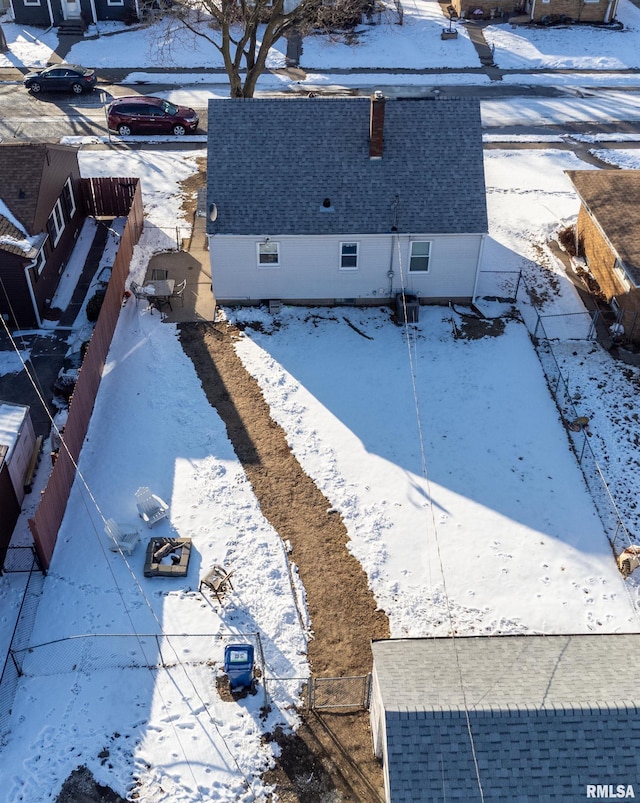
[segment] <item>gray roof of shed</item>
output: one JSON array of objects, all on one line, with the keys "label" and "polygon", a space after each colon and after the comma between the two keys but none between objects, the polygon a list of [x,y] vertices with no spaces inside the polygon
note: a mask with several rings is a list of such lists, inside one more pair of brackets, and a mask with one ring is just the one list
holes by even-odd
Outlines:
[{"label": "gray roof of shed", "polygon": [[[385,100],[384,151],[381,161],[369,158],[369,98],[209,100],[208,129],[208,201],[217,205],[218,219],[207,223],[209,233],[251,235],[388,233],[394,223],[394,201],[398,195],[396,222],[398,232],[425,233],[486,233],[487,219],[479,102],[471,98]],[[320,211],[325,198],[330,198],[332,211]]]},{"label": "gray roof of shed", "polygon": [[[637,681],[637,668],[640,658],[640,636],[636,634],[608,635],[471,637],[451,639],[383,640],[372,644],[375,669],[386,714],[389,781],[393,803],[400,801],[480,800],[479,790],[465,710],[468,714],[479,774],[486,800],[515,801],[585,800],[587,784],[637,783],[640,766],[640,692]],[[459,679],[458,666],[464,682],[464,697]]]}]

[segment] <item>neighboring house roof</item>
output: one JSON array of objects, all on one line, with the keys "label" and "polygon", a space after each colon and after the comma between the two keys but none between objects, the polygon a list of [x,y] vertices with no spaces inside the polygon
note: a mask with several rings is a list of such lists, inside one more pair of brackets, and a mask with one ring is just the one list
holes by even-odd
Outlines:
[{"label": "neighboring house roof", "polygon": [[4,445],[8,447],[6,457],[7,463],[11,457],[26,419],[30,413],[30,408],[25,405],[10,402],[0,401],[0,444]]},{"label": "neighboring house roof", "polygon": [[0,250],[8,252],[25,258],[31,260],[35,258],[42,244],[46,238],[46,234],[30,236],[23,229],[16,226],[13,221],[15,220],[2,200],[0,198]]},{"label": "neighboring house roof", "polygon": [[0,175],[2,179],[0,186],[0,197],[18,224],[22,226],[27,234],[35,234],[33,230],[41,189],[41,185],[52,151],[64,151],[72,153],[76,150],[68,146],[26,142],[22,143],[0,143]]},{"label": "neighboring house roof", "polygon": [[595,170],[565,171],[573,184],[583,204],[600,226],[617,255],[623,262],[627,272],[636,285],[640,285],[640,170]]},{"label": "neighboring house roof", "polygon": [[476,765],[486,800],[584,800],[587,784],[637,784],[640,743],[640,688],[637,681],[637,667],[640,660],[640,634],[604,635],[462,637],[377,641],[372,644],[375,671],[385,712],[390,801],[480,800]]},{"label": "neighboring house roof", "polygon": [[[217,221],[207,223],[209,233],[246,235],[361,234],[390,232],[395,224],[400,233],[486,233],[487,217],[479,102],[471,98],[386,99],[384,115],[384,148],[381,160],[369,159],[370,98],[319,98],[210,100],[208,120],[208,201],[217,205]],[[323,208],[324,199],[330,199],[330,211]]]}]

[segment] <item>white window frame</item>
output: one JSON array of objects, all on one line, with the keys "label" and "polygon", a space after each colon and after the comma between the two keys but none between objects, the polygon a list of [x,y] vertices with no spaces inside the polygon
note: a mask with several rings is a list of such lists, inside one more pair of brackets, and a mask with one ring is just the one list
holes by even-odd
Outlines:
[{"label": "white window frame", "polygon": [[40,250],[34,260],[29,264],[28,268],[34,270],[37,277],[39,277],[43,270],[46,263],[46,256],[45,254],[44,243],[43,246]]},{"label": "white window frame", "polygon": [[[432,241],[426,240],[413,240],[410,245],[409,264],[409,273],[418,273],[425,274],[429,273],[431,263]],[[427,266],[426,270],[412,268],[412,265],[414,257],[421,260],[426,257],[427,261]],[[413,254],[414,245],[417,245],[428,244],[428,254]]]},{"label": "white window frame", "polygon": [[[340,271],[357,271],[359,268],[359,242],[353,241],[340,242]],[[345,253],[345,247],[351,248],[355,246],[355,254],[351,253]],[[351,260],[355,257],[355,264],[353,265],[345,264],[345,260]]]},{"label": "white window frame", "polygon": [[41,0],[23,0],[24,7],[25,6],[40,6],[41,4]]},{"label": "white window frame", "polygon": [[[256,243],[256,255],[258,267],[262,269],[272,269],[281,267],[280,256],[280,244],[281,243],[269,240]],[[275,261],[265,260],[264,257],[272,256],[274,252],[273,249],[275,249]]]},{"label": "white window frame", "polygon": [[107,0],[107,6],[123,6],[124,4],[124,0]]},{"label": "white window frame", "polygon": [[53,240],[53,247],[57,246],[65,227],[65,222],[61,200],[59,197],[48,218],[52,220],[55,233]]},{"label": "white window frame", "polygon": [[65,183],[65,189],[68,189],[69,196],[71,203],[71,207],[69,210],[69,220],[73,217],[76,211],[77,207],[75,199],[71,177],[69,177]]},{"label": "white window frame", "polygon": [[614,265],[614,273],[626,292],[630,291],[631,287],[628,276],[624,268],[619,259],[616,259]]}]

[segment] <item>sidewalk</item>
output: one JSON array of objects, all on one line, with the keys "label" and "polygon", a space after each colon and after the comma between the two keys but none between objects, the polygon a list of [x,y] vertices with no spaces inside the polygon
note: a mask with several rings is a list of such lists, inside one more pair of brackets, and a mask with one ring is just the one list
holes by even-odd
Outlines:
[{"label": "sidewalk", "polygon": [[[447,67],[446,63],[435,66],[413,67],[318,67],[308,63],[298,67],[284,67],[265,71],[265,75],[271,74],[277,77],[281,86],[287,80],[293,83],[304,83],[318,75],[319,82],[328,76],[348,76],[352,78],[361,74],[363,84],[371,83],[378,76],[432,76],[436,84],[439,76],[477,76],[480,83],[487,78],[493,83],[500,82],[505,76],[554,75],[565,76],[569,74],[576,76],[602,74],[602,69],[555,67],[539,67],[527,68],[501,67],[495,62],[494,51],[485,38],[485,30],[488,26],[513,27],[515,18],[488,20],[457,20],[453,23],[458,30],[465,30],[478,58],[477,65]],[[189,76],[197,76],[198,84],[227,84],[226,72],[223,67],[187,67],[168,65],[164,66],[113,67],[105,66],[96,68],[99,82],[103,84],[122,84],[134,73],[141,73],[151,77],[151,81],[137,80],[135,84],[153,83],[153,76],[158,76],[157,84],[163,84],[162,77],[168,75],[184,75],[187,83]],[[49,64],[63,62],[76,44],[124,36],[136,31],[134,27],[129,29],[89,36],[75,35],[59,35],[56,49],[49,58]],[[0,82],[21,82],[29,68],[25,66],[17,67],[0,67]],[[606,70],[606,74],[640,75],[640,66]],[[634,4],[640,7],[640,0],[633,0]],[[447,20],[443,11],[443,24]]]}]

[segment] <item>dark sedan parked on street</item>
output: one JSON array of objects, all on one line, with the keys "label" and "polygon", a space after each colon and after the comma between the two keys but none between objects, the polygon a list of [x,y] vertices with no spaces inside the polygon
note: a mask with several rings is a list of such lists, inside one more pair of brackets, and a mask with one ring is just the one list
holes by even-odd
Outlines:
[{"label": "dark sedan parked on street", "polygon": [[42,70],[29,73],[23,79],[24,86],[31,92],[35,94],[47,91],[67,91],[78,95],[85,91],[91,91],[98,81],[94,70],[71,64],[62,63],[50,66]]},{"label": "dark sedan parked on street", "polygon": [[119,97],[109,105],[107,112],[108,129],[117,132],[122,136],[147,133],[183,135],[197,130],[199,122],[198,114],[191,108],[177,105],[160,98],[148,96]]}]

